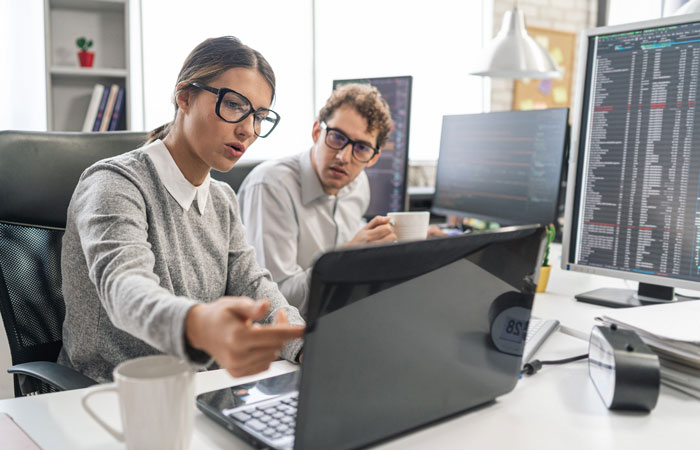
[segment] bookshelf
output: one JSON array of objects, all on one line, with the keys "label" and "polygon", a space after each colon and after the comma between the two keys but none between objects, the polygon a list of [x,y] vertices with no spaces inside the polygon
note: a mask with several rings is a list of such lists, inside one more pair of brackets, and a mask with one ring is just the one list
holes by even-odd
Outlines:
[{"label": "bookshelf", "polygon": [[[46,62],[47,118],[48,131],[80,131],[83,125],[95,84],[99,83],[108,87],[115,84],[130,92],[129,47],[129,0],[44,0],[45,54]],[[93,40],[94,44],[90,50],[95,52],[94,65],[90,68],[83,68],[79,66],[75,41],[81,35]],[[127,101],[124,108],[124,118],[119,129],[131,129],[130,105]]]}]

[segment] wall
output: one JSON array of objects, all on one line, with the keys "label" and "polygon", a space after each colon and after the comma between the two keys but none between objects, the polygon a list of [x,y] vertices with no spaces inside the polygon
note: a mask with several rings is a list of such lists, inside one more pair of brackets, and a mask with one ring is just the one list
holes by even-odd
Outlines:
[{"label": "wall", "polygon": [[[525,15],[526,25],[578,33],[583,29],[595,27],[598,0],[518,0],[518,6]],[[491,92],[490,111],[503,111],[512,110],[514,83],[512,79],[492,78],[491,83]],[[409,170],[409,186],[434,186],[436,164],[429,162],[412,161]],[[500,30],[504,13],[512,9],[514,4],[513,0],[493,0],[493,37]],[[575,66],[573,83],[575,87],[577,70]]]},{"label": "wall", "polygon": [[19,129],[41,131],[46,129],[46,88],[44,72],[45,65],[44,50],[44,17],[43,0],[0,0],[0,69],[0,123],[0,129]]},{"label": "wall", "polygon": [[[598,0],[518,0],[518,6],[525,16],[526,25],[557,30],[577,33],[585,29],[595,27]],[[491,111],[504,111],[512,109],[513,95],[513,79],[492,79]],[[513,8],[513,0],[494,0],[493,11],[493,36],[499,31],[502,23],[504,13]],[[576,76],[577,68],[575,65],[573,87],[577,81]]]}]

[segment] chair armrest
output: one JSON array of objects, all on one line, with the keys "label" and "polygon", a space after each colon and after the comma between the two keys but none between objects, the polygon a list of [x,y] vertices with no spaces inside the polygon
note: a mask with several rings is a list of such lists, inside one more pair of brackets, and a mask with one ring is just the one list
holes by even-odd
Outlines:
[{"label": "chair armrest", "polygon": [[96,381],[68,367],[51,362],[43,361],[35,361],[12,366],[7,371],[12,374],[29,376],[40,380],[60,390],[70,390],[88,387],[97,384]]}]

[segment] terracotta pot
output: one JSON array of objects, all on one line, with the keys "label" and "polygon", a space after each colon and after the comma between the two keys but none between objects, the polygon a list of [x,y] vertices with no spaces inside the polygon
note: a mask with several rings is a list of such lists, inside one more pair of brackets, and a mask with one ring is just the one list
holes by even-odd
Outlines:
[{"label": "terracotta pot", "polygon": [[81,67],[92,67],[94,59],[95,54],[94,52],[86,51],[79,51],[78,54],[79,62]]},{"label": "terracotta pot", "polygon": [[539,293],[544,293],[546,290],[550,273],[551,267],[550,265],[540,267],[539,278],[537,283],[536,292]]}]

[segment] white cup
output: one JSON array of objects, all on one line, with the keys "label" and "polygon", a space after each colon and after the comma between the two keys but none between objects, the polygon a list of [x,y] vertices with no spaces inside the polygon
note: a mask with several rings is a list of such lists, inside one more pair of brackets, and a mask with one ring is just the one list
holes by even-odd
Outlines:
[{"label": "white cup", "polygon": [[[115,384],[93,388],[82,397],[82,404],[89,415],[118,440],[126,443],[127,449],[188,449],[191,440],[195,408],[194,383],[194,372],[186,362],[168,355],[156,355],[133,359],[120,363],[113,372]],[[112,391],[118,393],[123,431],[118,431],[103,421],[88,404],[88,400],[92,395]]]},{"label": "white cup", "polygon": [[417,212],[391,212],[387,214],[392,220],[394,231],[399,241],[403,241],[422,240],[427,238],[429,223],[430,213],[426,211],[421,211]]}]

